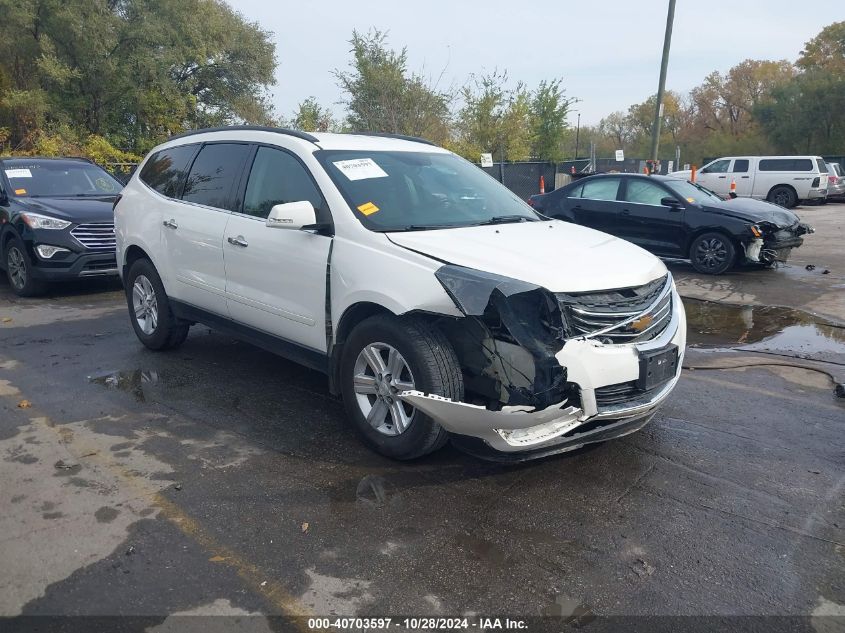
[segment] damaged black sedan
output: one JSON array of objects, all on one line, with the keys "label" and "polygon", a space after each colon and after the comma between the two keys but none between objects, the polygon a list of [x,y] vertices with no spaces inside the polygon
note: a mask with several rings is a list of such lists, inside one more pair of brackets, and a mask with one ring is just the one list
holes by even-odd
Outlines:
[{"label": "damaged black sedan", "polygon": [[725,200],[706,189],[688,181],[668,176],[650,176],[639,174],[602,174],[581,179],[547,194],[532,196],[529,202],[536,210],[548,216],[599,230],[629,241],[657,255],[664,257],[689,259],[697,271],[708,274],[721,274],[742,263],[770,265],[788,258],[792,249],[801,246],[804,235],[812,232],[812,228],[801,222],[795,213],[770,203],[746,198]]}]

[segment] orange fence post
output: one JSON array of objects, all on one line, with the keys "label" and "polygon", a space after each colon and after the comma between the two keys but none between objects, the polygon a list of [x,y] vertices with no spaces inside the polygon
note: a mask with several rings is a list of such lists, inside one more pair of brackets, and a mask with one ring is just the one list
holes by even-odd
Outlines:
[{"label": "orange fence post", "polygon": [[694,183],[695,183],[696,179],[697,167],[694,165],[692,165],[691,170],[691,174],[690,181]]},{"label": "orange fence post", "polygon": [[539,190],[540,194],[544,194],[545,193],[545,189],[544,176],[540,174],[539,183]]}]

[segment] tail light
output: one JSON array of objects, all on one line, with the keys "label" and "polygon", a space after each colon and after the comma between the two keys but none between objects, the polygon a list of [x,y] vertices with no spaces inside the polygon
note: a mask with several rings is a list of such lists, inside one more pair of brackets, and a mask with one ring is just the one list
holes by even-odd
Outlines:
[{"label": "tail light", "polygon": [[820,182],[820,177],[816,177],[812,182],[811,186],[814,188],[818,187]]},{"label": "tail light", "polygon": [[535,207],[535,202],[533,198],[534,197],[531,197],[527,199],[527,203],[532,207]]}]

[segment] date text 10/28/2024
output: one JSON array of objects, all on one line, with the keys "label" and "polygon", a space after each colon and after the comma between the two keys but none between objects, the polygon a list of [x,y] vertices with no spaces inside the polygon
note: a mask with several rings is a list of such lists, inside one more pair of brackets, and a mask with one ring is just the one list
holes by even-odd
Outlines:
[{"label": "date text 10/28/2024", "polygon": [[526,620],[520,619],[475,616],[471,619],[466,617],[453,618],[443,617],[414,617],[398,618],[382,617],[368,618],[364,617],[308,618],[308,628],[312,630],[388,630],[395,627],[400,629],[429,631],[442,630],[477,630],[481,631],[508,630],[528,630],[528,624]]}]

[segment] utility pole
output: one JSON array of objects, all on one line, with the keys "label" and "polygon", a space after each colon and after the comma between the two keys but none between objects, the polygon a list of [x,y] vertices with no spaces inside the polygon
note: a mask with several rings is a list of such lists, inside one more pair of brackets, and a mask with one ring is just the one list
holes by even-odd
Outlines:
[{"label": "utility pole", "polygon": [[576,161],[578,157],[579,146],[580,124],[580,119],[581,115],[578,111],[577,118],[576,136],[575,153],[575,157]]},{"label": "utility pole", "polygon": [[653,126],[652,135],[651,160],[657,161],[663,109],[663,101],[671,40],[676,0],[669,0],[669,4],[664,41],[658,89],[655,110],[655,116]]}]

